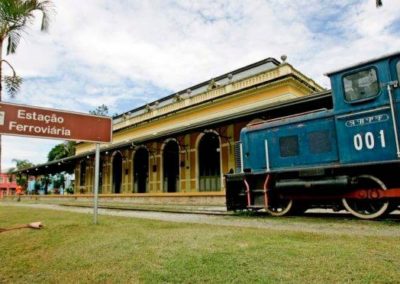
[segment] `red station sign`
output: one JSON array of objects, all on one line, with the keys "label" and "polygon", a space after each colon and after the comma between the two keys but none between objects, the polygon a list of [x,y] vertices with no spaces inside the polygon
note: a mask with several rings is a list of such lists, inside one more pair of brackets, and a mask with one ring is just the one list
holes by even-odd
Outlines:
[{"label": "red station sign", "polygon": [[23,136],[28,136],[68,140],[94,142],[97,143],[103,142],[104,143],[111,142],[112,136],[112,119],[108,117],[91,115],[79,113],[69,112],[58,110],[34,107],[25,105],[20,105],[0,102],[0,133]]}]

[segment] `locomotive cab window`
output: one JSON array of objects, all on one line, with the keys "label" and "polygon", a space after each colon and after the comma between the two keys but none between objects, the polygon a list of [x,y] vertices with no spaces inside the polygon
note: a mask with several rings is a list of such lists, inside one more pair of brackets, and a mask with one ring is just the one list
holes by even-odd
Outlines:
[{"label": "locomotive cab window", "polygon": [[348,102],[355,102],[360,101],[377,96],[379,92],[379,86],[377,74],[376,70],[374,68],[370,68],[354,73],[353,73],[343,77],[343,81],[345,100]]}]

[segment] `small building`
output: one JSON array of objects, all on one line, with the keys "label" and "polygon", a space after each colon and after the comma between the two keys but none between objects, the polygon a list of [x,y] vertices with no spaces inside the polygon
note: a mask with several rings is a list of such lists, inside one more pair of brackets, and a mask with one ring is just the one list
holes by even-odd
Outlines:
[{"label": "small building", "polygon": [[[132,199],[163,200],[159,202],[170,202],[170,198],[183,198],[188,202],[197,202],[201,199],[206,203],[212,203],[211,199],[216,198],[218,203],[223,202],[225,192],[224,173],[239,171],[241,166],[238,158],[240,130],[249,122],[269,119],[332,106],[331,94],[291,65],[272,58],[268,58],[227,73],[126,112],[113,118],[113,142],[101,147],[100,170],[100,197],[128,197]],[[75,176],[75,194],[92,194],[94,184],[94,143],[77,143],[75,156],[38,166],[28,170],[27,174],[35,175],[65,171],[73,172]]]},{"label": "small building", "polygon": [[17,186],[16,179],[14,175],[12,175],[4,173],[0,173],[0,198],[4,197],[5,196],[15,195]]}]

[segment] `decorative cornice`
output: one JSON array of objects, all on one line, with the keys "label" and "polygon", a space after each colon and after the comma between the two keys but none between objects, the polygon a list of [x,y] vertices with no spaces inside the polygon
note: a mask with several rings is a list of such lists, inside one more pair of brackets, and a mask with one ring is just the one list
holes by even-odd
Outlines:
[{"label": "decorative cornice", "polygon": [[[238,81],[230,82],[228,84],[221,86],[214,84],[211,86],[204,92],[195,96],[190,97],[189,95],[177,95],[175,100],[174,100],[169,104],[163,106],[159,106],[154,104],[146,106],[146,112],[132,117],[127,117],[123,120],[113,124],[113,131],[116,131],[156,117],[162,116],[193,106],[197,105],[210,100],[218,99],[231,93],[233,94],[251,87],[257,85],[271,81],[291,75],[293,76],[305,85],[303,90],[307,90],[310,92],[322,91],[324,89],[314,81],[293,68],[290,64],[285,63],[275,68]],[[190,94],[190,89],[187,93]]]}]

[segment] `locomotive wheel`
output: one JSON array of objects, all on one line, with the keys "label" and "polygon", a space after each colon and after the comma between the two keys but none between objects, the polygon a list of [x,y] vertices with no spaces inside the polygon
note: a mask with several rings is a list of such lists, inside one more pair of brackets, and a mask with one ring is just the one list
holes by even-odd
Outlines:
[{"label": "locomotive wheel", "polygon": [[273,216],[277,216],[277,217],[286,215],[292,210],[293,206],[293,200],[289,199],[282,199],[281,197],[274,194],[270,194],[268,197],[268,208],[266,208],[266,210],[269,214]]},{"label": "locomotive wheel", "polygon": [[[379,200],[367,200],[349,199],[343,198],[342,202],[345,209],[355,216],[362,219],[374,219],[379,217],[383,215],[388,212],[389,208],[389,201]],[[357,177],[360,181],[361,188],[377,188],[377,186],[381,189],[385,190],[387,189],[384,183],[379,179],[373,176],[369,175],[362,175]]]}]

